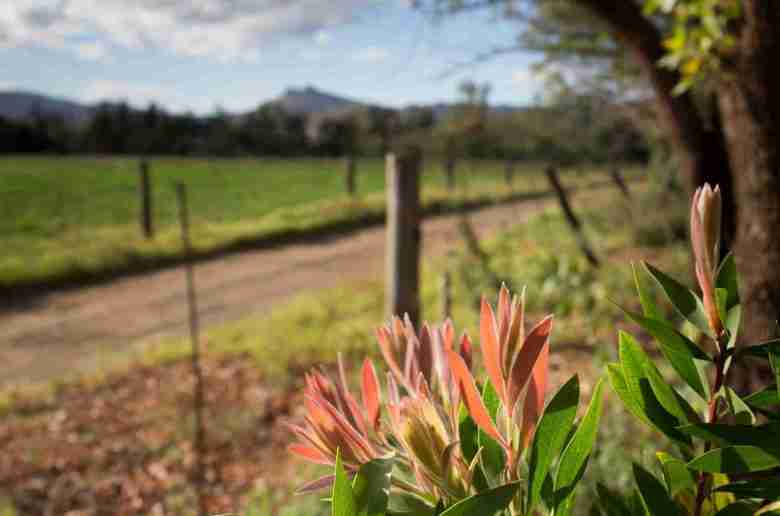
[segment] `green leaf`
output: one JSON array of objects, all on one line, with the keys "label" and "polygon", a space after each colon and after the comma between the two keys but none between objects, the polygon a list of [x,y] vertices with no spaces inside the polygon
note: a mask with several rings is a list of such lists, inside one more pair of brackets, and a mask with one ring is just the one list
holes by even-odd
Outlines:
[{"label": "green leaf", "polygon": [[[473,419],[464,411],[464,416],[459,424],[459,431],[461,451],[466,462],[470,464],[474,458],[479,448],[479,429]],[[489,487],[482,468],[476,468],[473,479],[474,487],[479,491],[484,491]]]},{"label": "green leaf", "polygon": [[632,514],[629,507],[623,499],[621,495],[613,491],[609,490],[606,486],[601,483],[597,483],[596,488],[598,496],[598,503],[607,516],[632,516]]},{"label": "green leaf", "polygon": [[644,280],[637,271],[637,266],[633,263],[631,264],[634,281],[644,314],[649,318],[663,321],[665,319],[655,301]]},{"label": "green leaf", "polygon": [[585,470],[596,438],[603,405],[603,379],[600,379],[594,388],[592,397],[587,410],[571,440],[562,453],[555,480],[555,515],[569,515],[574,497],[574,490]]},{"label": "green leaf", "polygon": [[657,452],[656,456],[661,464],[664,477],[668,489],[673,497],[682,491],[689,490],[694,490],[696,486],[693,475],[684,462],[664,452]]},{"label": "green leaf", "polygon": [[714,337],[709,325],[703,305],[699,297],[686,287],[673,278],[660,271],[648,263],[644,264],[649,273],[656,281],[662,289],[670,302],[681,315],[693,324],[701,331],[711,337]]},{"label": "green leaf", "polygon": [[727,290],[722,288],[715,288],[715,298],[717,311],[721,321],[726,321],[728,312],[727,303],[729,294]]},{"label": "green leaf", "polygon": [[491,516],[506,509],[511,502],[521,483],[517,482],[500,486],[472,496],[458,502],[442,512],[440,516],[472,516],[476,515],[485,516]]},{"label": "green leaf", "polygon": [[655,396],[649,381],[645,375],[645,367],[652,363],[636,341],[631,335],[620,331],[619,340],[619,354],[623,370],[625,382],[628,390],[647,420],[657,429],[684,447],[691,447],[691,439],[677,430],[678,423],[675,417],[664,409]]},{"label": "green leaf", "polygon": [[739,425],[733,425],[717,423],[700,423],[681,426],[679,430],[684,433],[698,437],[706,441],[712,441],[722,446],[737,445],[748,445],[766,448],[780,454],[780,440],[778,436],[780,432],[780,424],[773,422],[761,426]]},{"label": "green leaf", "polygon": [[527,496],[527,512],[531,512],[532,508],[540,501],[543,483],[548,474],[551,464],[558,455],[565,444],[568,435],[573,426],[579,400],[579,381],[578,376],[574,375],[562,386],[549,402],[540,420],[531,445],[529,460],[529,482]]},{"label": "green leaf", "polygon": [[[726,350],[732,350],[736,345],[737,338],[739,333],[739,329],[741,322],[741,305],[736,305],[729,310],[726,318],[724,324],[729,334],[729,339],[726,345]],[[730,353],[727,357],[724,367],[724,375],[727,373],[731,365],[734,356]]]},{"label": "green leaf", "polygon": [[751,407],[759,409],[771,409],[780,404],[780,394],[778,394],[778,389],[776,385],[772,385],[760,391],[751,394],[744,398],[744,401]]},{"label": "green leaf", "polygon": [[676,418],[682,424],[689,422],[689,414],[693,413],[693,409],[688,404],[673,388],[662,376],[658,370],[652,362],[644,364],[644,369],[645,375],[649,381],[653,392],[664,409]]},{"label": "green leaf", "polygon": [[748,405],[730,388],[724,385],[723,394],[730,412],[734,416],[736,425],[751,425],[755,424],[756,420],[755,416]]},{"label": "green leaf", "polygon": [[341,460],[340,450],[337,450],[337,454],[335,468],[335,476],[332,493],[332,516],[358,516],[356,503],[350,481],[344,470]]},{"label": "green leaf", "polygon": [[760,506],[756,502],[739,501],[730,504],[717,512],[714,516],[753,516],[755,512]]},{"label": "green leaf", "polygon": [[780,455],[777,451],[771,452],[755,446],[730,446],[709,451],[688,463],[688,467],[695,470],[716,473],[725,473],[730,474],[760,471],[780,466]]},{"label": "green leaf", "polygon": [[353,481],[353,492],[358,514],[368,516],[383,516],[387,510],[392,468],[394,463],[393,459],[375,459],[361,466]]},{"label": "green leaf", "polygon": [[738,276],[735,261],[733,256],[730,252],[721,263],[717,272],[715,286],[726,290],[728,294],[726,300],[726,311],[729,311],[740,303],[738,287]]},{"label": "green leaf", "polygon": [[714,491],[719,492],[726,492],[734,494],[738,498],[775,499],[780,499],[780,478],[774,476],[774,478],[752,479],[754,480],[740,481],[731,483],[717,487]]},{"label": "green leaf", "polygon": [[665,323],[647,318],[628,310],[624,310],[627,315],[649,333],[658,343],[663,354],[677,372],[694,390],[698,394],[706,401],[708,397],[708,393],[694,362],[694,358],[702,360],[712,360],[692,342],[673,328]]},{"label": "green leaf", "polygon": [[612,388],[630,412],[639,419],[649,426],[654,426],[647,417],[637,401],[633,397],[627,386],[622,366],[616,363],[609,363],[606,367],[609,381]]},{"label": "green leaf", "polygon": [[[503,449],[499,443],[482,430],[478,428],[478,446],[482,447],[481,461],[485,474],[492,484],[497,484],[505,467],[506,461]],[[486,381],[482,393],[483,402],[494,424],[501,404],[498,395],[490,381]]]},{"label": "green leaf", "polygon": [[421,499],[416,496],[401,492],[394,492],[390,500],[388,510],[388,516],[434,516],[436,513],[434,508]]},{"label": "green leaf", "polygon": [[634,476],[641,498],[646,509],[651,516],[666,516],[681,515],[680,507],[672,500],[662,483],[646,470],[637,464],[633,464],[633,470]]}]

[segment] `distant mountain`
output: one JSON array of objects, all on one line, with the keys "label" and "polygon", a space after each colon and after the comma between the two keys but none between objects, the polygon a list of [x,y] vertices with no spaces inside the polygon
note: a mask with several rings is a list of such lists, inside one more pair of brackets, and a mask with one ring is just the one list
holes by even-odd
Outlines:
[{"label": "distant mountain", "polygon": [[341,113],[369,106],[369,104],[330,93],[319,90],[311,86],[300,89],[292,88],[287,89],[282,96],[270,102],[283,108],[290,113],[310,115],[315,114],[334,114]]},{"label": "distant mountain", "polygon": [[0,92],[0,116],[14,120],[29,120],[35,112],[45,115],[50,115],[62,116],[66,123],[76,125],[86,122],[91,118],[94,111],[93,107],[69,100],[56,98],[35,93],[19,91]]}]

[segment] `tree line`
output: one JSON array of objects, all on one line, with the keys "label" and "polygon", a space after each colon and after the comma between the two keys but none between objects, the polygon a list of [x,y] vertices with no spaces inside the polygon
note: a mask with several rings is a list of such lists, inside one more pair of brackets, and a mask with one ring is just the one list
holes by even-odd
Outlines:
[{"label": "tree line", "polygon": [[153,104],[142,110],[132,108],[126,103],[106,103],[98,105],[87,122],[80,125],[69,124],[61,117],[34,110],[26,122],[0,119],[0,152],[30,152],[138,155],[305,156],[383,155],[394,144],[412,140],[430,154],[485,158],[602,162],[611,159],[634,161],[648,159],[649,148],[643,134],[617,109],[604,109],[603,103],[592,97],[578,96],[550,105],[500,111],[489,108],[486,90],[481,97],[472,95],[438,112],[429,106],[413,106],[400,110],[369,106],[357,107],[341,113],[307,115],[289,112],[276,103],[263,104],[248,114],[234,115],[219,111],[207,116],[170,113]]}]

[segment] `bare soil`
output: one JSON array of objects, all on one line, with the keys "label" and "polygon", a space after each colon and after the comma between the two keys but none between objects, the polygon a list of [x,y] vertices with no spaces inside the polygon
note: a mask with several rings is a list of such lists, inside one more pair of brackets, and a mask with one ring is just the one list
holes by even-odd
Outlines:
[{"label": "bare soil", "polygon": [[[107,284],[71,291],[53,292],[28,304],[0,314],[0,361],[5,367],[0,383],[20,383],[45,380],[79,371],[87,371],[99,365],[101,358],[127,348],[133,343],[148,338],[186,333],[187,311],[183,266],[145,275],[120,279]],[[243,253],[196,265],[195,273],[201,320],[204,327],[263,312],[298,293],[337,286],[348,280],[381,277],[385,243],[384,227],[359,231],[346,236],[280,248]],[[478,235],[483,237],[503,227],[523,221],[549,204],[552,200],[529,200],[477,210],[468,215]],[[426,219],[423,224],[423,251],[426,256],[440,255],[459,242],[458,221],[462,215],[449,215]]]}]

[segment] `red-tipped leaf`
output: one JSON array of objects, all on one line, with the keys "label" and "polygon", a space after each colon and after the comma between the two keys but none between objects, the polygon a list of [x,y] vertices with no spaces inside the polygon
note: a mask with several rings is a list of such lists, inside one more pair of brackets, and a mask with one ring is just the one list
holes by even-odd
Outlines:
[{"label": "red-tipped leaf", "polygon": [[473,420],[485,433],[505,447],[506,447],[506,442],[498,431],[483,402],[477,389],[472,375],[462,358],[458,354],[453,351],[448,351],[448,358],[452,372],[459,385],[461,394],[467,409]]},{"label": "red-tipped leaf", "polygon": [[362,389],[363,403],[367,413],[369,422],[374,430],[378,429],[380,416],[380,391],[379,384],[375,369],[372,361],[366,358],[362,368]]},{"label": "red-tipped leaf", "polygon": [[483,297],[481,305],[480,332],[483,361],[489,377],[500,399],[507,405],[506,388],[502,373],[501,360],[501,350],[499,345],[494,314],[492,309],[487,301]]}]

